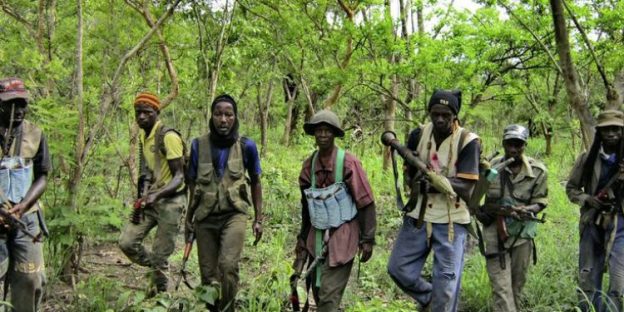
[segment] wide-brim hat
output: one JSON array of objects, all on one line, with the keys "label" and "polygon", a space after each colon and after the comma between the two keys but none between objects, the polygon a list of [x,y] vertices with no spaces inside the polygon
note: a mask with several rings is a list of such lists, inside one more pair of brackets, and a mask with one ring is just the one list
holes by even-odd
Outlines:
[{"label": "wide-brim hat", "polygon": [[596,127],[616,126],[620,127],[624,127],[624,113],[618,110],[605,110],[600,112],[597,118],[597,122]]},{"label": "wide-brim hat", "polygon": [[15,99],[23,99],[30,102],[30,94],[26,89],[22,80],[17,78],[6,78],[4,79],[0,79],[0,101],[6,102]]},{"label": "wide-brim hat", "polygon": [[325,124],[331,127],[337,137],[344,137],[344,131],[342,128],[341,123],[337,115],[333,112],[329,110],[322,110],[313,115],[312,117],[308,122],[304,123],[303,127],[306,134],[310,135],[314,135],[314,132],[317,126],[321,124]]}]

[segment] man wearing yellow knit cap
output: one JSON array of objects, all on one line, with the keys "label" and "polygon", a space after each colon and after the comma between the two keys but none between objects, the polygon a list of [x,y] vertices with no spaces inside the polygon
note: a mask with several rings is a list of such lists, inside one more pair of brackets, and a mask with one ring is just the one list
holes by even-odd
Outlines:
[{"label": "man wearing yellow knit cap", "polygon": [[[160,102],[157,96],[151,93],[143,92],[138,95],[134,102],[135,118],[138,125],[143,131],[140,136],[140,175],[138,183],[138,194],[131,220],[123,230],[119,240],[119,246],[129,259],[138,264],[152,268],[152,282],[151,293],[167,291],[167,278],[166,273],[168,266],[167,260],[174,250],[175,246],[175,237],[178,232],[178,224],[186,202],[183,165],[184,145],[180,135],[177,131],[162,124],[158,117],[160,110]],[[158,227],[151,251],[147,251],[143,244],[143,240],[154,227]]]}]

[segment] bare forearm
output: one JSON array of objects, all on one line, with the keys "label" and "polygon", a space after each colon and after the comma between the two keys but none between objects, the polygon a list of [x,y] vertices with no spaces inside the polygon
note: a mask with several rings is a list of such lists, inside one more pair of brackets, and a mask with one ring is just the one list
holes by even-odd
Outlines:
[{"label": "bare forearm", "polygon": [[365,207],[358,210],[357,216],[361,231],[361,235],[360,242],[373,244],[375,243],[376,221],[375,207],[375,203],[371,203],[371,204]]},{"label": "bare forearm", "polygon": [[466,202],[468,202],[472,193],[473,188],[476,183],[476,181],[471,180],[467,180],[459,178],[449,178],[449,180],[453,189],[458,195],[458,196]]},{"label": "bare forearm", "polygon": [[30,207],[36,203],[38,199],[42,196],[47,186],[47,175],[39,175],[35,180],[25,195],[21,202],[23,204],[27,207]]},{"label": "bare forearm", "polygon": [[255,183],[252,183],[251,187],[252,195],[252,200],[254,208],[255,217],[255,221],[259,221],[261,222],[263,217],[262,212],[263,205],[262,194],[262,186],[260,180],[261,179],[256,179]]}]

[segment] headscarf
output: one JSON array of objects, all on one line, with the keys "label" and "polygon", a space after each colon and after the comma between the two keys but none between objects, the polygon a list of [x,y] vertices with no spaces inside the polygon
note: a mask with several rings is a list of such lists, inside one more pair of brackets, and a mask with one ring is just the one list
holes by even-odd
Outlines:
[{"label": "headscarf", "polygon": [[[238,130],[239,128],[239,124],[237,114],[237,106],[236,102],[230,95],[226,94],[222,94],[214,99],[211,105],[211,117],[209,121],[209,125],[210,131],[209,136],[211,143],[218,147],[223,148],[227,148],[231,146],[235,143],[239,136]],[[219,134],[213,122],[212,115],[213,114],[217,104],[221,102],[225,102],[230,103],[233,107],[235,117],[235,121],[233,126],[231,130],[227,135],[223,135]]]}]

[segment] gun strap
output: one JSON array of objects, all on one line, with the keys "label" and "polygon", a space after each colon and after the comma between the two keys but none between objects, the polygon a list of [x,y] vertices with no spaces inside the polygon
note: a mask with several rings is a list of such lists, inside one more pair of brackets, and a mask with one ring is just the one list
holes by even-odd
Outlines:
[{"label": "gun strap", "polygon": [[401,194],[399,182],[397,165],[396,156],[396,151],[392,148],[390,151],[392,161],[394,180],[396,195],[396,200],[397,208],[401,211],[405,210],[404,209],[404,203]]},{"label": "gun strap", "polygon": [[[323,236],[322,231],[323,230],[315,229],[315,257],[322,257]],[[316,287],[320,287],[321,283],[321,269],[319,264],[317,263],[316,267],[314,268],[315,270],[315,285]]]}]

